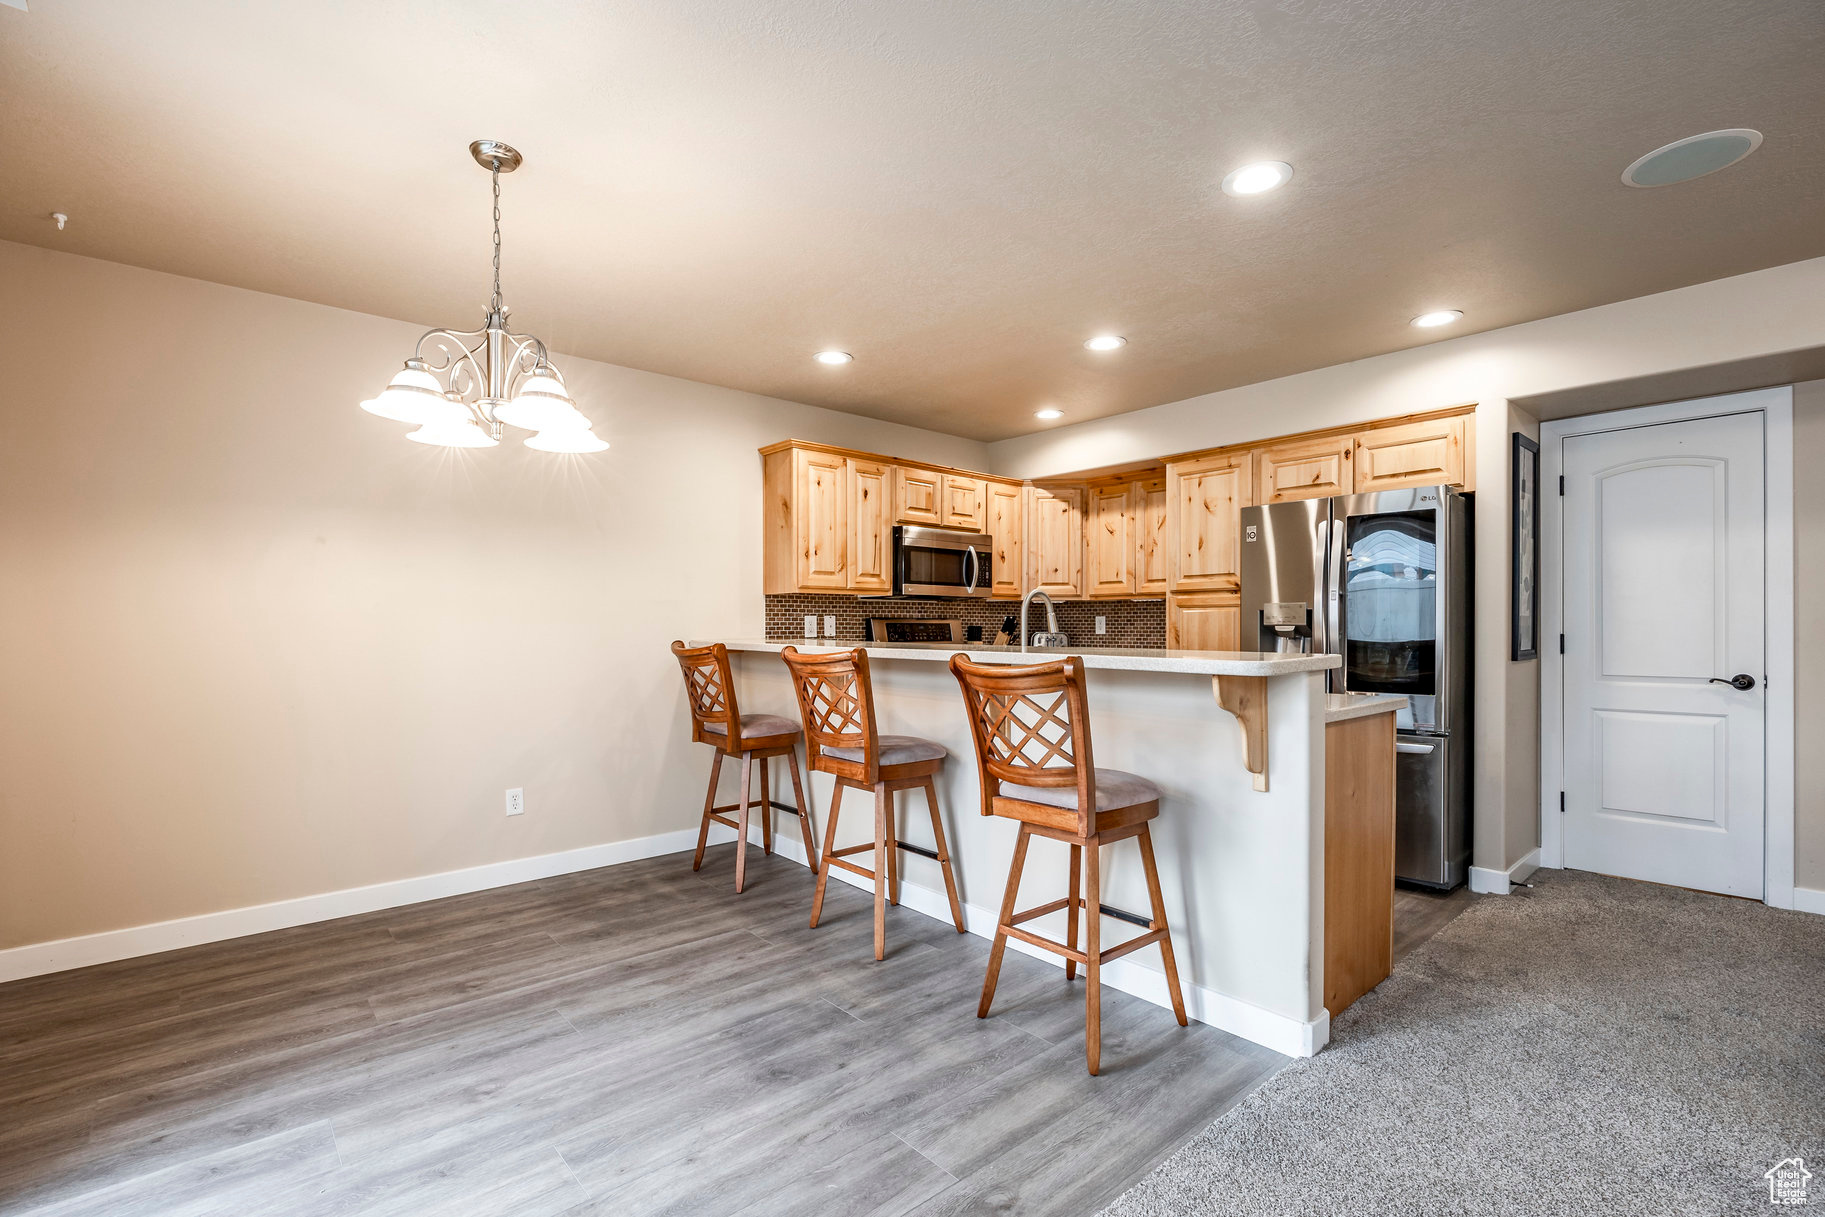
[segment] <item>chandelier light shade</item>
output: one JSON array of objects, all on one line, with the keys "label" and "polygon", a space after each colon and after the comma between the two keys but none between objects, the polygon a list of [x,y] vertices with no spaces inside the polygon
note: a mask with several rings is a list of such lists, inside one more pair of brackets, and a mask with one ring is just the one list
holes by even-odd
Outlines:
[{"label": "chandelier light shade", "polygon": [[481,330],[433,329],[421,337],[411,358],[376,397],[360,403],[363,409],[382,418],[418,425],[406,438],[424,444],[460,448],[497,447],[506,425],[534,432],[525,446],[545,452],[590,453],[606,450],[609,444],[593,434],[591,421],[577,409],[540,339],[508,329],[508,310],[502,302],[500,271],[501,239],[500,174],[513,172],[524,160],[516,150],[498,141],[478,140],[470,145],[471,156],[491,174],[493,201],[493,290]]}]

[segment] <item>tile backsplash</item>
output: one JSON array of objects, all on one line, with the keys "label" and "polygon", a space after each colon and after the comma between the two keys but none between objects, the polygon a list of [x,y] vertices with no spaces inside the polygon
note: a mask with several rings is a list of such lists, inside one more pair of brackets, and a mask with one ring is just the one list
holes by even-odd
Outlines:
[{"label": "tile backsplash", "polygon": [[[874,617],[960,619],[966,626],[982,626],[985,641],[991,641],[1007,616],[1018,616],[1019,602],[967,599],[951,600],[811,594],[766,595],[766,636],[770,641],[804,638],[804,617],[816,615],[821,638],[825,616],[835,617],[837,641],[865,641],[867,619]],[[1073,645],[1163,649],[1167,641],[1164,599],[1131,601],[1060,601],[1056,606],[1059,624]],[[1043,606],[1035,604],[1029,612],[1029,630],[1044,628]],[[1106,617],[1106,634],[1095,634],[1095,617]]]}]

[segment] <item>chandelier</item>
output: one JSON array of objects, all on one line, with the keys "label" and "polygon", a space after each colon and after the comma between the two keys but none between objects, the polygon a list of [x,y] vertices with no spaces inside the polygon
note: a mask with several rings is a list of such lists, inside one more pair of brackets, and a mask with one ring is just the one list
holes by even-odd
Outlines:
[{"label": "chandelier", "polygon": [[425,444],[465,448],[488,448],[498,445],[505,425],[534,432],[524,442],[527,447],[547,452],[588,453],[606,450],[610,446],[592,432],[592,422],[577,410],[542,340],[508,330],[508,310],[502,301],[500,274],[501,237],[500,175],[517,169],[524,159],[515,149],[499,141],[479,140],[469,145],[472,158],[491,173],[493,197],[493,288],[483,328],[471,332],[437,328],[421,336],[414,353],[378,396],[360,403],[363,409],[380,417],[418,425],[406,438]]}]

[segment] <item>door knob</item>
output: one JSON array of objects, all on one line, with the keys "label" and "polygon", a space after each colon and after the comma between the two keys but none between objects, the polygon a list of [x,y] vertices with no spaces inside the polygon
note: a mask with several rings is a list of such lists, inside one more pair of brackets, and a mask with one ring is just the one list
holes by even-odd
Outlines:
[{"label": "door knob", "polygon": [[1727,684],[1736,689],[1742,691],[1753,689],[1756,685],[1755,677],[1745,673],[1740,673],[1730,678],[1710,678],[1709,683]]}]

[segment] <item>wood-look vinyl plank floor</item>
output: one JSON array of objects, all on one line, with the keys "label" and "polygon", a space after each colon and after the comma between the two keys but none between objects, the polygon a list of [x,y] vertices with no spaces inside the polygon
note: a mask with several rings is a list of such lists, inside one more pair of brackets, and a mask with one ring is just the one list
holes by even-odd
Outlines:
[{"label": "wood-look vinyl plank floor", "polygon": [[[751,853],[747,893],[733,893],[733,846],[721,846],[693,874],[688,855],[674,855],[0,986],[0,1215],[368,1217],[598,1215],[1057,1213],[1091,1212],[1276,1070],[1284,1059],[1205,1026],[1178,1027],[1168,1012],[1114,990],[1104,992],[1104,1076],[1083,1071],[1083,982],[1066,983],[1060,969],[1009,952],[991,1019],[974,1018],[988,944],[907,909],[889,909],[887,960],[872,960],[872,904],[865,892],[832,883],[820,929],[808,928],[812,878],[801,866]],[[1463,903],[1402,892],[1397,954],[1434,933]]]}]

